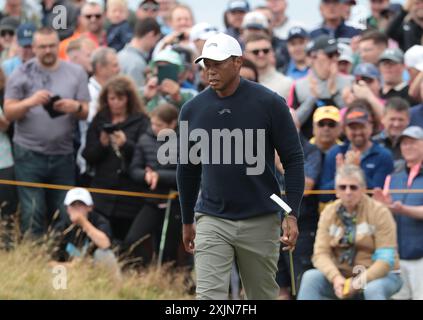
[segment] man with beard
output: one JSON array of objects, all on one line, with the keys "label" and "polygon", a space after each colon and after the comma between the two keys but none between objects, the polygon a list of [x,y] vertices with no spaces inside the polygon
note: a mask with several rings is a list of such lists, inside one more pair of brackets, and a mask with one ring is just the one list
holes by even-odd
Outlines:
[{"label": "man with beard", "polygon": [[[50,28],[42,28],[34,34],[33,43],[35,57],[24,64],[12,73],[6,86],[5,99],[5,116],[11,121],[15,121],[15,128],[14,143],[16,180],[22,181],[63,185],[74,185],[75,175],[73,136],[77,119],[86,119],[88,112],[88,104],[89,98],[87,73],[78,65],[72,64],[58,59],[58,50],[59,38],[57,32]],[[65,194],[65,190],[47,190],[35,188],[18,187],[21,209],[21,229],[23,233],[28,232],[35,236],[40,236],[45,232],[46,222],[51,219],[52,213],[59,209],[61,214],[65,215],[63,201]]]},{"label": "man with beard", "polygon": [[[336,169],[346,164],[351,164],[359,166],[363,169],[366,179],[366,184],[369,190],[378,187],[382,187],[385,179],[387,175],[393,172],[393,158],[391,152],[377,143],[371,140],[372,130],[372,126],[369,112],[365,108],[359,107],[351,107],[346,113],[344,118],[345,132],[348,141],[342,145],[336,145],[330,149],[325,158],[321,177],[319,185],[317,189],[326,190],[334,190],[334,181]],[[335,195],[321,195],[319,199],[323,202],[327,202],[335,199]]]}]

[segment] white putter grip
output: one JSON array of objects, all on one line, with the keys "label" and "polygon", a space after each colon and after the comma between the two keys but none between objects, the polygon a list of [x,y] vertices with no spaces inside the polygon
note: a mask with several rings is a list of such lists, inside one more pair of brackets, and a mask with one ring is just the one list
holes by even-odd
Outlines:
[{"label": "white putter grip", "polygon": [[274,201],[288,214],[292,212],[292,210],[289,206],[289,205],[284,202],[280,197],[275,194],[273,194],[269,197]]}]

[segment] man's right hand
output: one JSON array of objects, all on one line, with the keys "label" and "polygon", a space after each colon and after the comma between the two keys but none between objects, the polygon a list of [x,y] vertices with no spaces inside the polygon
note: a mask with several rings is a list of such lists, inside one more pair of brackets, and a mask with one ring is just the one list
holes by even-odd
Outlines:
[{"label": "man's right hand", "polygon": [[49,91],[45,90],[38,90],[40,91],[36,91],[31,97],[29,97],[31,105],[31,107],[33,107],[46,104],[49,100],[51,96],[51,94]]},{"label": "man's right hand", "polygon": [[410,12],[410,11],[413,5],[414,1],[415,0],[406,0],[406,1],[403,6],[404,11],[409,12]]},{"label": "man's right hand", "polygon": [[196,229],[194,224],[183,224],[183,241],[185,249],[188,253],[194,254],[195,246],[194,241],[196,234]]},{"label": "man's right hand", "polygon": [[335,295],[340,299],[343,299],[344,297],[343,293],[344,285],[346,280],[343,276],[339,275],[337,275],[333,280],[333,287]]},{"label": "man's right hand", "polygon": [[156,77],[151,77],[147,82],[144,88],[144,97],[148,100],[152,99],[155,95],[156,96],[159,90],[158,78]]}]

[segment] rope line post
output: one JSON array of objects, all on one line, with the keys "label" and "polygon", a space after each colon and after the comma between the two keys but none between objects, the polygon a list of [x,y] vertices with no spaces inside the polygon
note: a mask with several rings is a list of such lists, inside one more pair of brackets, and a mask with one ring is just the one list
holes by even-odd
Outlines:
[{"label": "rope line post", "polygon": [[163,224],[160,243],[159,247],[158,266],[159,268],[162,264],[163,260],[163,256],[165,247],[167,231],[168,228],[171,211],[172,202],[176,197],[176,192],[172,190],[170,190],[168,197],[166,211],[165,209],[165,214]]}]

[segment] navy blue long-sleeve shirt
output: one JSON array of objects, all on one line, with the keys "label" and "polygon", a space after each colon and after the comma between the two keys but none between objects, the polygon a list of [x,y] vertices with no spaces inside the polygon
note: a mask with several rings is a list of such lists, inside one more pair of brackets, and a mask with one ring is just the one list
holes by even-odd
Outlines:
[{"label": "navy blue long-sleeve shirt", "polygon": [[[179,157],[177,172],[177,180],[181,206],[183,224],[191,224],[194,220],[194,211],[233,220],[240,220],[281,211],[280,207],[270,199],[270,195],[281,193],[275,174],[275,148],[278,153],[285,170],[286,191],[288,204],[293,210],[294,216],[298,213],[304,189],[304,157],[298,134],[284,99],[275,93],[260,85],[241,78],[240,85],[231,96],[220,98],[214,90],[208,88],[184,105],[181,111],[179,122],[181,139],[195,133],[208,136],[210,148],[205,147],[201,152],[202,158],[200,163],[196,164],[187,160],[185,151],[182,146],[184,142],[180,140]],[[216,149],[210,146],[218,144],[213,137],[213,130],[216,137],[216,130],[228,129],[236,137],[230,141],[231,158],[230,164],[224,164],[224,148],[220,145],[220,156],[216,157]],[[236,147],[239,151],[240,144],[244,143],[244,154],[248,154],[247,139],[253,146],[253,156],[258,155],[257,162],[263,163],[263,172],[245,156],[236,158],[235,154]],[[254,175],[247,175],[247,169],[258,168]],[[184,126],[188,122],[186,135],[184,133]],[[188,144],[191,148],[198,141]],[[263,140],[259,139],[263,132]],[[208,139],[202,137],[201,141]]]}]

